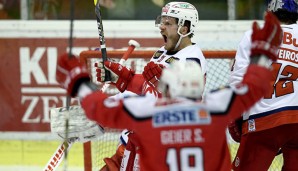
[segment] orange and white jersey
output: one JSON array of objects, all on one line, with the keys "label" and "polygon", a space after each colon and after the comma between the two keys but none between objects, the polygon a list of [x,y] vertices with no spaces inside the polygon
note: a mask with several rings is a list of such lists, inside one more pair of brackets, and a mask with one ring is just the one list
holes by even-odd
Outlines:
[{"label": "orange and white jersey", "polygon": [[193,60],[199,63],[201,67],[204,74],[206,74],[207,66],[206,60],[198,44],[193,44],[191,45],[186,47],[179,51],[175,53],[171,53],[164,49],[164,46],[157,50],[153,56],[150,61],[164,65],[166,67],[168,67],[172,61],[180,61]]},{"label": "orange and white jersey", "polygon": [[[272,64],[273,71],[273,79],[271,82],[270,92],[252,108],[243,115],[243,119],[246,121],[243,127],[244,133],[259,131],[285,124],[298,123],[298,74],[298,24],[293,24],[291,25],[281,25],[283,32],[283,40],[278,53],[278,60]],[[244,74],[249,63],[249,59],[251,43],[251,38],[252,30],[246,32],[238,47],[232,73],[231,75],[230,84],[233,85],[241,81]]]}]

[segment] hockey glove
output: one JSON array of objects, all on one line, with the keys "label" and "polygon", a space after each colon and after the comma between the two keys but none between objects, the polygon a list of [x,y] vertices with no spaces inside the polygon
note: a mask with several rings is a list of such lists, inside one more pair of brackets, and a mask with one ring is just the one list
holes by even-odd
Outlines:
[{"label": "hockey glove", "polygon": [[144,68],[144,70],[142,74],[145,79],[149,85],[155,88],[156,88],[159,82],[161,76],[162,70],[165,67],[161,64],[158,64],[151,61],[151,62],[148,63]]},{"label": "hockey glove", "polygon": [[252,43],[251,51],[251,55],[252,57],[256,56],[265,55],[266,56],[273,61],[277,61],[277,56],[278,50],[282,40],[282,30],[280,26],[280,23],[273,13],[269,12],[267,12],[265,16],[265,23],[263,28],[260,28],[256,21],[253,24]]},{"label": "hockey glove", "polygon": [[57,66],[56,71],[56,78],[62,87],[66,89],[68,94],[73,97],[75,97],[77,93],[79,87],[81,83],[88,81],[90,81],[89,73],[88,72],[86,66],[79,62],[79,60],[76,56],[72,55],[71,54],[71,58],[67,53],[60,56],[59,57]]},{"label": "hockey glove", "polygon": [[[118,63],[115,63],[110,61],[106,61],[104,64],[106,69],[110,71],[111,73],[111,81],[117,88],[120,92],[124,92],[126,89],[131,80],[134,75],[135,72]],[[104,68],[102,63],[99,63],[98,62],[96,71],[97,81],[102,82],[104,82],[105,72],[104,73]]]},{"label": "hockey glove", "polygon": [[240,117],[231,122],[228,126],[228,130],[231,136],[234,141],[240,143],[241,138],[242,134],[242,117]]}]

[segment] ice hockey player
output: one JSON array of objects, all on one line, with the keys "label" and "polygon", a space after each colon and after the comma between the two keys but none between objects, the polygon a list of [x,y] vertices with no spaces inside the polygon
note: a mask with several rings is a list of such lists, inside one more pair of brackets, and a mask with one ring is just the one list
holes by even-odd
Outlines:
[{"label": "ice hockey player", "polygon": [[[229,125],[231,136],[241,143],[234,160],[233,167],[235,171],[258,170],[268,170],[276,154],[282,152],[283,158],[283,171],[298,170],[298,163],[293,159],[298,157],[298,134],[291,131],[298,129],[298,80],[297,82],[298,74],[298,27],[297,23],[298,15],[298,5],[296,0],[269,0],[267,11],[271,11],[280,21],[283,32],[283,39],[278,54],[278,58],[276,62],[272,63],[273,73],[273,77],[270,84],[269,92],[257,104],[244,114],[238,121]],[[248,30],[244,35],[239,45],[236,55],[235,62],[231,76],[231,84],[238,84],[242,79],[246,69],[249,65],[249,50],[253,44],[251,38],[252,30]]]},{"label": "ice hockey player", "polygon": [[[195,31],[198,27],[199,16],[196,8],[191,4],[187,2],[169,2],[162,8],[160,17],[158,16],[155,23],[159,27],[161,35],[165,43],[164,45],[155,52],[149,63],[145,66],[142,74],[135,74],[135,72],[123,66],[114,65],[113,63],[110,63],[104,67],[112,72],[112,83],[117,87],[119,91],[125,93],[117,94],[117,97],[124,97],[131,94],[131,92],[140,95],[146,94],[147,96],[151,95],[156,98],[162,94],[156,89],[161,75],[162,69],[169,66],[174,61],[183,61],[190,60],[195,61],[200,65],[204,75],[206,76],[207,65],[206,60],[198,44],[192,41]],[[104,82],[104,71],[103,64],[98,64],[97,74],[99,82]],[[133,140],[129,143],[131,147],[136,146],[131,144]],[[128,163],[121,163],[125,167]],[[130,151],[130,157],[134,154]],[[126,159],[122,162],[128,162]],[[117,70],[121,67],[121,71]],[[109,161],[105,158],[105,162]],[[128,152],[127,148],[125,152]]]},{"label": "ice hockey player", "polygon": [[[105,63],[105,68],[114,73],[118,77],[117,82],[113,81],[113,82],[120,92],[124,92],[126,90],[133,92],[139,95],[148,93],[152,93],[156,96],[158,95],[155,91],[163,68],[169,66],[174,61],[180,61],[193,60],[200,64],[204,75],[207,69],[206,60],[198,44],[191,41],[198,26],[199,17],[197,9],[191,4],[187,2],[170,2],[163,7],[161,14],[156,20],[156,24],[159,28],[163,39],[165,43],[162,47],[155,52],[149,63],[145,66],[142,74],[135,74],[135,72],[121,65],[121,71],[118,75],[117,72],[118,68],[111,67],[113,63]],[[97,81],[104,82],[105,73],[101,64],[99,66],[97,76]],[[134,81],[130,80],[134,78]]]}]

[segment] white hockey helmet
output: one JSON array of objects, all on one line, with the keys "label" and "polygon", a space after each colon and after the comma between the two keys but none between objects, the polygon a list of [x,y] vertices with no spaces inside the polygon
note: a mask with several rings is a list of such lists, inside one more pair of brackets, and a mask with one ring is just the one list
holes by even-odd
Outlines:
[{"label": "white hockey helmet", "polygon": [[294,13],[298,13],[298,1],[296,0],[269,0],[268,7],[268,11],[276,12],[279,9],[283,9],[289,12]]},{"label": "white hockey helmet", "polygon": [[190,33],[194,33],[195,30],[198,26],[199,17],[197,9],[191,4],[187,2],[171,2],[169,3],[168,3],[162,8],[161,17],[163,16],[167,16],[175,18],[179,19],[178,20],[178,26],[183,26],[186,20],[190,21]]},{"label": "white hockey helmet", "polygon": [[184,62],[182,61],[174,62],[167,68],[163,69],[162,73],[158,87],[158,89],[163,95],[167,93],[168,90],[172,98],[177,97],[184,97],[196,99],[201,99],[204,88],[204,77],[200,66],[197,62],[189,60],[189,61]]}]

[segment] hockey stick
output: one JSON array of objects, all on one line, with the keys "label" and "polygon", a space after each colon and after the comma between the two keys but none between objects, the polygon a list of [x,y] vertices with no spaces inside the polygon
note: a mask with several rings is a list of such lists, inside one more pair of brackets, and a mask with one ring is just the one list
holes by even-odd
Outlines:
[{"label": "hockey stick", "polygon": [[61,162],[63,157],[64,157],[65,153],[68,152],[71,147],[75,141],[76,140],[67,140],[69,141],[65,141],[60,145],[59,146],[53,155],[50,159],[47,164],[43,170],[44,171],[55,171],[57,167],[58,167]]},{"label": "hockey stick", "polygon": [[[102,58],[103,62],[107,61],[107,53],[106,49],[104,33],[102,21],[101,17],[101,13],[100,9],[99,0],[94,0],[95,10],[97,22],[98,31],[100,44],[101,54],[102,52]],[[105,82],[110,82],[111,80],[111,73],[107,70],[105,68]]]},{"label": "hockey stick", "polygon": [[[67,95],[66,100],[66,108],[68,112],[66,116],[65,123],[65,141],[61,144],[66,146],[64,147],[68,147],[63,149],[66,151],[63,151],[64,155],[64,171],[67,171],[68,163],[68,157],[67,159],[69,146],[70,145],[72,144],[69,144],[68,136],[69,120],[69,107],[71,102],[71,98],[70,95]],[[69,46],[69,52],[68,54],[69,58],[72,58],[72,54],[73,40],[73,29],[74,11],[74,0],[70,0],[70,29]]]},{"label": "hockey stick", "polygon": [[[136,47],[140,47],[140,45],[137,41],[133,40],[129,40],[128,45],[129,45],[127,50],[122,57],[119,62],[119,64],[123,65],[126,61],[130,55],[134,50]],[[105,92],[106,90],[110,85],[110,84],[105,83],[101,89],[102,92]]]}]

